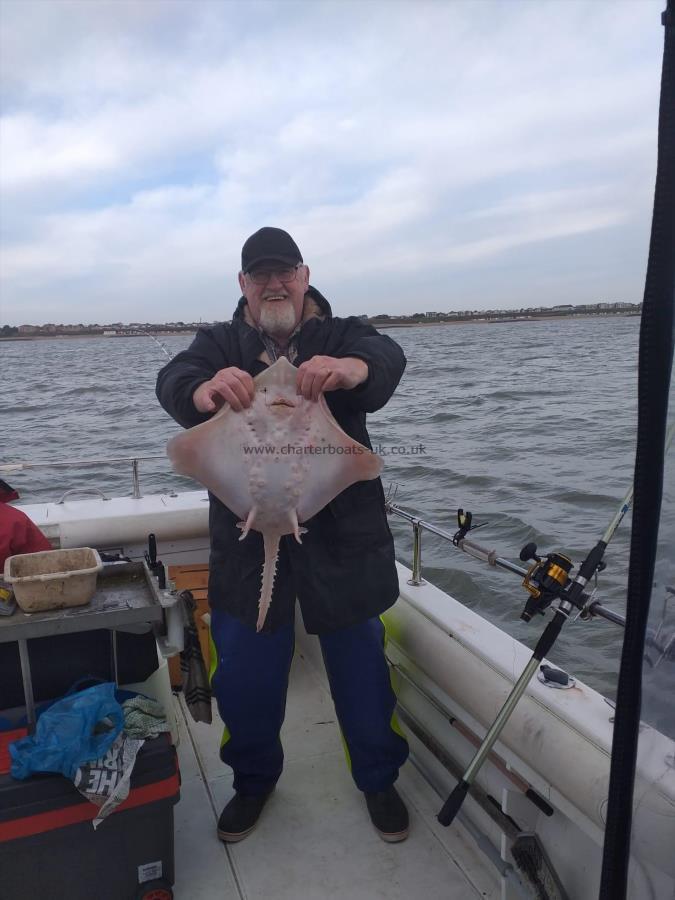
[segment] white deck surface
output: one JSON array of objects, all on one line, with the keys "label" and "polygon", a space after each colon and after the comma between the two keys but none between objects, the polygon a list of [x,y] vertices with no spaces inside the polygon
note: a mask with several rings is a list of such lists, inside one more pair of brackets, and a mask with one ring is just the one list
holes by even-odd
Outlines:
[{"label": "white deck surface", "polygon": [[175,810],[176,868],[175,897],[179,900],[261,900],[267,898],[286,900],[335,898],[405,900],[468,900],[501,896],[496,873],[460,826],[444,829],[434,820],[439,807],[439,798],[408,761],[396,785],[411,811],[410,837],[400,844],[387,844],[380,839],[370,823],[362,794],[357,790],[348,771],[330,697],[324,684],[304,657],[296,649],[282,737],[285,754],[285,770],[263,813],[257,829],[242,842],[225,846],[216,837],[216,821],[221,810],[232,795],[232,771],[219,760],[218,751],[222,727],[214,702],[214,723],[210,726],[194,723],[179,699],[181,799]]}]

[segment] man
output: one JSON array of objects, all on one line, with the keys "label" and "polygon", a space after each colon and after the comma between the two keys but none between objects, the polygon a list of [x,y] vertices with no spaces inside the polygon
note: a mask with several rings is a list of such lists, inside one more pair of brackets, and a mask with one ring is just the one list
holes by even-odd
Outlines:
[{"label": "man", "polygon": [[[344,491],[308,522],[301,546],[290,536],[282,537],[272,602],[263,631],[255,633],[263,553],[262,536],[254,531],[240,544],[236,516],[210,494],[211,545],[209,591],[212,636],[218,656],[212,684],[225,727],[220,758],[233,769],[235,795],[219,817],[218,834],[223,841],[238,841],[251,832],[283,768],[283,751],[278,735],[284,718],[287,686],[294,645],[294,607],[298,598],[306,630],[319,636],[334,703],[357,787],[364,792],[371,820],[384,840],[402,841],[408,834],[408,813],[393,784],[408,753],[407,743],[394,724],[395,700],[383,651],[384,629],[378,616],[398,599],[398,586],[392,538],[387,524],[381,481],[359,482]],[[348,434],[370,448],[365,415],[388,402],[405,369],[405,358],[399,345],[357,318],[334,318],[327,300],[309,284],[309,271],[293,238],[281,229],[265,227],[250,237],[243,246],[239,283],[242,295],[231,324],[200,329],[190,347],[175,357],[158,375],[157,395],[164,408],[185,428],[203,422],[226,402],[237,412],[250,406],[254,393],[253,378],[283,354],[298,367],[297,391],[307,399],[316,400],[322,392],[334,416]]]}]

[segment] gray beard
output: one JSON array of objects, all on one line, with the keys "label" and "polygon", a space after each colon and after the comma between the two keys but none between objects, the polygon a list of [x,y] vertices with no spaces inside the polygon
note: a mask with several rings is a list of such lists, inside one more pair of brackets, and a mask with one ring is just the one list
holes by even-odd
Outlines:
[{"label": "gray beard", "polygon": [[285,340],[290,336],[296,325],[296,319],[294,310],[290,301],[274,301],[273,303],[263,302],[260,313],[260,326],[265,333],[277,340]]}]

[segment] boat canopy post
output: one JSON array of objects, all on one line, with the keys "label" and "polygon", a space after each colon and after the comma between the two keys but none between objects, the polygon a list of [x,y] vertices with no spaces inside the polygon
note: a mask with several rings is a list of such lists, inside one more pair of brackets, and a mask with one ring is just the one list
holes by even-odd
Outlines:
[{"label": "boat canopy post", "polygon": [[[672,513],[674,499],[671,494],[669,516],[660,517],[663,498],[666,434],[673,355],[675,318],[675,0],[669,0],[661,21],[665,28],[659,119],[658,152],[654,206],[640,335],[638,394],[638,427],[635,473],[635,493],[628,584],[626,624],[617,694],[600,900],[623,900],[626,896],[631,846],[631,824],[643,694],[643,669],[647,627],[653,595],[663,600],[662,624],[672,603],[670,579],[673,575],[672,546],[664,530],[673,530]],[[675,847],[675,820],[671,807],[670,816],[664,814],[662,827],[671,831]],[[673,692],[673,670],[667,666],[663,690]],[[666,759],[662,761],[664,779],[673,763]],[[671,701],[669,725],[674,727]]]}]

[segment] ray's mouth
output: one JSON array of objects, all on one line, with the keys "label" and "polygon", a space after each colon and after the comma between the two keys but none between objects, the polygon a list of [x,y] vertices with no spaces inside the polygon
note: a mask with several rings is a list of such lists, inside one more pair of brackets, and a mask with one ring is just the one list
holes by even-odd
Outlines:
[{"label": "ray's mouth", "polygon": [[268,406],[273,407],[284,407],[295,408],[296,404],[290,400],[286,398],[281,397],[277,397],[268,404]]}]

